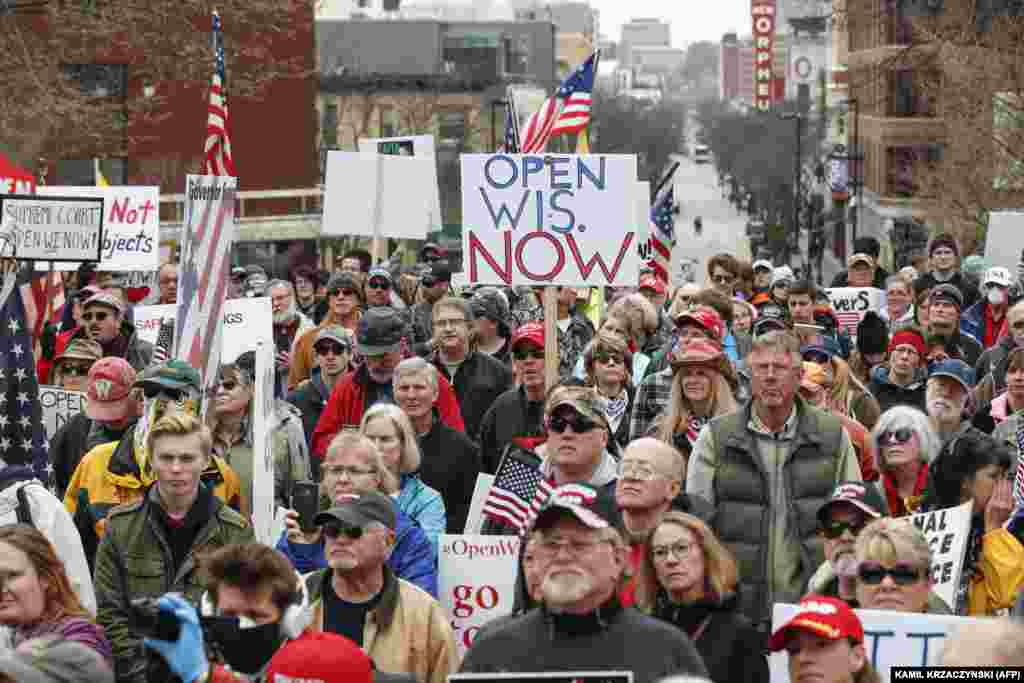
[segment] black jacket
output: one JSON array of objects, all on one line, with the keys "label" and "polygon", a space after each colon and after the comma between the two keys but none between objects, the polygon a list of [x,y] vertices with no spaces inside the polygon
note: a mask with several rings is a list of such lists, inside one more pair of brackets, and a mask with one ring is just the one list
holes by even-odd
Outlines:
[{"label": "black jacket", "polygon": [[893,406],[902,405],[907,405],[925,412],[925,393],[927,376],[924,371],[919,371],[917,376],[910,384],[905,387],[892,383],[889,378],[889,368],[884,366],[874,367],[871,373],[871,380],[866,387],[879,403],[879,414],[883,413]]},{"label": "black jacket", "polygon": [[588,671],[632,670],[635,683],[651,683],[672,675],[707,676],[707,670],[691,640],[677,628],[642,614],[634,608],[622,608],[614,598],[598,611],[585,615],[555,615],[542,607],[534,609],[495,628],[480,632],[463,659],[461,673]]},{"label": "black jacket", "polygon": [[693,639],[714,683],[768,683],[769,674],[764,636],[756,630],[748,619],[737,612],[737,601],[735,593],[723,597],[682,606],[673,605],[664,592],[660,591],[652,616],[674,624]]},{"label": "black jacket", "polygon": [[447,367],[442,361],[439,352],[430,360],[452,385],[465,425],[466,435],[478,443],[482,419],[495,400],[512,387],[512,373],[509,367],[494,358],[478,352],[470,352],[458,369],[454,377],[450,376]]},{"label": "black jacket", "polygon": [[480,471],[479,449],[465,435],[450,428],[439,419],[435,412],[432,429],[418,439],[422,458],[419,473],[422,482],[439,491],[445,504],[448,533],[459,534],[463,533],[477,477]]},{"label": "black jacket", "polygon": [[[330,391],[322,380],[320,368],[313,368],[310,380],[305,380],[289,393],[286,400],[300,410],[303,428],[308,447],[312,453],[312,440],[314,431],[324,408],[330,396]],[[319,481],[320,457],[309,457],[314,479]]]},{"label": "black jacket", "polygon": [[[959,290],[963,296],[963,305],[961,310],[965,311],[975,303],[980,300],[980,292],[976,287],[966,280],[961,272],[957,271],[950,280],[946,281],[946,283],[955,285]],[[914,284],[915,291],[920,291],[933,288],[942,283],[936,279],[931,271],[929,271],[919,276]]]},{"label": "black jacket", "polygon": [[75,470],[87,451],[87,439],[92,426],[92,420],[83,412],[74,415],[62,426],[56,432],[50,441],[48,454],[53,470],[55,492],[58,498],[62,499]]},{"label": "black jacket", "polygon": [[489,474],[494,474],[505,447],[516,438],[543,438],[545,434],[543,422],[543,401],[532,402],[528,400],[524,388],[520,387],[507,391],[499,396],[481,420],[479,438],[482,471]]}]

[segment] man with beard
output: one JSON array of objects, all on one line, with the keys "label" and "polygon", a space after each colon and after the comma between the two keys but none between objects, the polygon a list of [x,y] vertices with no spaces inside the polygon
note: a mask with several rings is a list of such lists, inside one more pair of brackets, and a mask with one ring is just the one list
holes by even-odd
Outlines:
[{"label": "man with beard", "polygon": [[[313,451],[315,456],[322,459],[335,435],[345,428],[358,429],[365,411],[378,402],[394,403],[393,380],[394,370],[401,360],[401,344],[405,331],[405,324],[398,312],[390,307],[376,307],[368,310],[359,321],[356,350],[364,357],[365,362],[340,380],[334,388],[313,433]],[[465,426],[452,386],[443,378],[439,378],[439,394],[436,403],[440,418],[453,429],[464,432]]]},{"label": "man with beard", "polygon": [[861,482],[841,482],[835,488],[826,503],[820,507],[817,513],[820,533],[823,539],[825,560],[810,579],[807,592],[839,598],[856,609],[857,563],[855,553],[855,542],[860,531],[872,520],[883,516],[885,504],[874,485]]},{"label": "man with beard", "polygon": [[479,634],[462,661],[462,673],[492,673],[623,670],[632,671],[635,683],[652,683],[670,675],[707,676],[707,671],[691,640],[678,628],[621,605],[616,594],[626,565],[626,548],[619,530],[614,526],[617,516],[608,496],[591,487],[579,484],[556,488],[536,518],[530,533],[536,550],[545,560],[540,589],[542,605]]},{"label": "man with beard", "polygon": [[474,318],[471,305],[467,300],[457,297],[447,297],[438,301],[433,308],[433,327],[435,336],[436,350],[430,361],[453,386],[466,427],[466,433],[472,439],[477,440],[481,422],[485,413],[499,396],[512,387],[512,373],[503,363],[486,354],[469,350],[470,331]]},{"label": "man with beard", "polygon": [[430,350],[429,346],[433,336],[433,305],[448,294],[451,282],[451,269],[445,261],[436,261],[431,263],[429,270],[421,276],[419,291],[422,296],[422,301],[414,305],[411,313],[414,336],[414,351],[420,355],[427,355]]},{"label": "man with beard", "polygon": [[979,342],[968,334],[964,334],[960,328],[960,318],[964,303],[964,298],[961,292],[956,286],[947,283],[938,285],[931,290],[928,300],[928,335],[940,336],[948,340],[958,349],[961,358],[972,367],[978,362],[983,350]]},{"label": "man with beard", "polygon": [[275,395],[282,396],[287,386],[288,375],[292,361],[293,343],[315,327],[312,321],[300,312],[295,301],[294,289],[291,283],[283,280],[273,280],[267,284],[266,291],[272,302],[273,332],[276,352],[275,361],[276,366]]},{"label": "man with beard", "polygon": [[931,270],[920,275],[914,285],[916,290],[923,289],[930,289],[941,284],[951,284],[962,294],[961,301],[961,308],[972,305],[979,300],[980,296],[978,289],[967,280],[958,269],[959,251],[957,243],[952,235],[944,233],[934,237],[929,246],[929,255]]},{"label": "man with beard", "polygon": [[74,333],[68,343],[79,338],[88,338],[98,343],[102,349],[104,357],[109,356],[123,358],[139,373],[151,363],[154,347],[152,343],[140,339],[134,326],[125,319],[125,305],[123,300],[113,292],[102,291],[90,297],[83,306],[82,320],[83,326]]},{"label": "man with beard", "polygon": [[926,411],[934,428],[945,446],[957,436],[962,436],[965,431],[972,430],[983,433],[970,426],[970,421],[966,419],[971,398],[971,393],[974,382],[974,372],[967,364],[957,359],[949,359],[934,365],[931,369],[926,387]]}]

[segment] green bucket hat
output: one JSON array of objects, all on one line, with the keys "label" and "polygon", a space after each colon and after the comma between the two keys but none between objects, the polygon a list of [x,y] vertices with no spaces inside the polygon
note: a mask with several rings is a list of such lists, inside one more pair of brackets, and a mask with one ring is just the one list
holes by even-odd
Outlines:
[{"label": "green bucket hat", "polygon": [[191,388],[198,392],[202,392],[202,382],[198,371],[186,362],[178,359],[172,359],[160,365],[148,367],[134,385],[138,387],[155,386],[170,389],[177,389]]}]

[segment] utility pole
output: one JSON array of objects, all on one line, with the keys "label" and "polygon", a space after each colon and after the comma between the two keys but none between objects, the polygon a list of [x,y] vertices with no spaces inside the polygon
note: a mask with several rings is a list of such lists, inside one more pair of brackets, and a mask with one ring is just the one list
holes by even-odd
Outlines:
[{"label": "utility pole", "polygon": [[[780,118],[787,120],[796,120],[796,135],[794,184],[795,188],[793,206],[793,236],[799,250],[800,224],[800,212],[802,196],[802,139],[805,116],[798,112],[790,114],[780,114]],[[784,259],[786,264],[790,265],[792,254],[788,235],[785,241]]]}]

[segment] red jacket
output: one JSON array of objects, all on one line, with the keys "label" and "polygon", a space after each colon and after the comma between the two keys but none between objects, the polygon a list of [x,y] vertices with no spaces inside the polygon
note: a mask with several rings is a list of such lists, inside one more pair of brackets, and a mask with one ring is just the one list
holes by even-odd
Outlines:
[{"label": "red jacket", "polygon": [[[312,439],[313,453],[322,460],[334,436],[344,428],[359,428],[365,409],[365,397],[366,385],[369,379],[365,366],[361,366],[355,370],[345,375],[334,388],[315,428]],[[439,393],[434,405],[437,409],[441,420],[450,427],[465,434],[465,425],[456,398],[455,393],[450,384],[441,373],[437,373]]]}]

